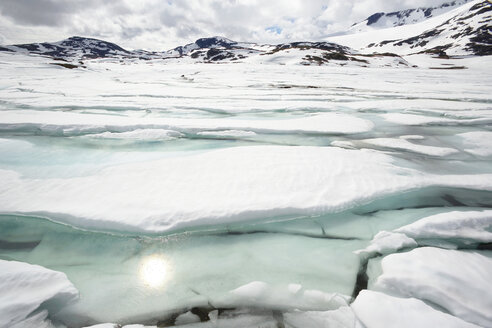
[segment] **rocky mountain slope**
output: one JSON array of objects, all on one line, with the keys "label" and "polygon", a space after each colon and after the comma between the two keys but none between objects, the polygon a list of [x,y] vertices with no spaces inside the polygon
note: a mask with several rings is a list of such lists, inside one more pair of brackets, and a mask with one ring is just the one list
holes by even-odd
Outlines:
[{"label": "rocky mountain slope", "polygon": [[415,51],[434,52],[444,55],[448,52],[451,54],[461,54],[466,53],[476,55],[492,55],[492,4],[488,1],[481,1],[473,5],[469,10],[461,12],[435,27],[427,30],[422,33],[409,38],[405,38],[394,40],[387,40],[374,44],[368,46],[371,47],[381,47],[387,44],[394,46],[406,46]]},{"label": "rocky mountain slope", "polygon": [[7,51],[14,51],[23,52],[61,58],[68,57],[73,57],[96,58],[115,56],[125,56],[130,55],[130,52],[113,43],[96,39],[74,36],[67,39],[53,43],[43,42],[45,43],[18,44],[4,47],[0,50]]},{"label": "rocky mountain slope", "polygon": [[430,17],[418,23],[387,28],[374,29],[363,32],[328,38],[328,41],[340,43],[366,53],[381,52],[392,52],[402,55],[421,53],[436,53],[443,57],[449,56],[492,55],[492,3],[487,0],[470,1],[443,14],[434,17]]},{"label": "rocky mountain slope", "polygon": [[435,17],[458,7],[469,1],[470,0],[458,0],[450,2],[434,7],[422,7],[386,13],[384,12],[378,12],[373,14],[361,22],[353,24],[349,31],[354,33],[384,28],[407,25],[417,23],[425,20],[431,17]]}]

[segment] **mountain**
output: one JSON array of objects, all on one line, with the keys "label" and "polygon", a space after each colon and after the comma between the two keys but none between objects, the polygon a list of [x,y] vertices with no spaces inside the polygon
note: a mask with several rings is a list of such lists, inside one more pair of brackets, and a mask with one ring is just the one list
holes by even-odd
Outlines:
[{"label": "mountain", "polygon": [[348,32],[344,35],[328,38],[326,40],[348,46],[364,53],[389,52],[405,55],[420,53],[431,53],[438,54],[442,57],[450,56],[491,55],[492,51],[491,23],[492,19],[492,3],[488,0],[473,0],[465,3],[439,15],[434,15],[438,12],[432,11],[429,17],[417,23],[396,26],[389,28],[376,28],[357,33]]},{"label": "mountain", "polygon": [[386,45],[390,45],[392,50],[396,47],[406,47],[411,49],[416,52],[423,52],[438,53],[442,55],[492,55],[492,4],[488,1],[476,1],[469,9],[458,13],[440,24],[421,33],[411,37],[394,40],[387,40],[368,45],[371,48],[380,48]]},{"label": "mountain", "polygon": [[252,54],[257,54],[262,51],[257,49],[258,45],[251,43],[244,43],[238,42],[219,36],[214,36],[216,37],[201,38],[192,43],[188,44],[184,46],[180,46],[166,52],[169,56],[174,57],[190,56],[190,58],[208,61],[235,60],[243,59]]},{"label": "mountain", "polygon": [[160,58],[164,56],[162,52],[156,52],[141,50],[134,50],[130,51],[123,48],[114,43],[102,40],[77,36],[73,36],[69,38],[58,42],[51,43],[45,42],[41,43],[19,44],[4,46],[0,46],[0,51],[26,53],[46,56],[60,59],[69,60],[95,59],[100,58],[125,58],[123,59],[133,58],[146,60]]},{"label": "mountain", "polygon": [[353,24],[349,31],[354,33],[366,31],[374,29],[388,28],[393,27],[417,23],[425,20],[431,17],[434,17],[449,11],[462,5],[470,0],[457,0],[434,7],[423,7],[387,13],[383,12],[374,13],[362,22]]},{"label": "mountain", "polygon": [[189,53],[194,50],[207,48],[211,49],[212,48],[224,48],[226,49],[241,48],[240,43],[231,40],[220,36],[214,36],[216,37],[202,38],[197,40],[193,43],[188,44],[184,46],[179,46],[172,50],[180,55],[185,55]]},{"label": "mountain", "polygon": [[128,55],[130,52],[113,43],[96,39],[74,36],[59,42],[51,43],[44,42],[43,43],[19,44],[3,47],[7,51],[15,51],[26,52],[54,57],[73,57],[96,58],[120,56]]},{"label": "mountain", "polygon": [[394,54],[379,54],[371,55],[361,54],[348,47],[329,42],[294,42],[271,45],[266,44],[262,45],[251,43],[242,43],[219,37],[199,39],[195,43],[173,49],[170,53],[175,55],[179,53],[179,58],[183,60],[207,62],[232,62],[239,61],[257,63],[291,64],[314,65],[332,65],[343,66],[348,65],[363,66],[408,65],[404,59]]}]

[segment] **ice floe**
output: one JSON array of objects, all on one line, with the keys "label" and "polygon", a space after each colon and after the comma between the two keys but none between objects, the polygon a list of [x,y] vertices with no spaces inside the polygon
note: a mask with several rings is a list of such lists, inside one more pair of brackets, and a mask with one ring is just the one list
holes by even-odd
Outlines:
[{"label": "ice floe", "polygon": [[469,247],[476,247],[480,244],[492,243],[492,210],[486,210],[476,211],[470,210],[462,211],[446,211],[424,217],[414,222],[396,229],[390,232],[384,230],[377,233],[367,248],[355,252],[367,256],[378,254],[387,254],[395,252],[403,248],[412,248],[421,245],[433,245],[446,248]]},{"label": "ice floe", "polygon": [[[492,296],[487,291],[492,290],[492,284],[490,278],[492,271],[492,259],[489,252],[452,250],[448,250],[431,247],[423,247],[404,253],[387,255],[381,262],[382,274],[375,280],[372,289],[401,297],[414,297],[439,307],[451,314],[468,322],[485,327],[492,326],[492,317],[490,311],[492,307]],[[397,311],[399,316],[405,311]]]},{"label": "ice floe", "polygon": [[[369,144],[386,148],[399,149],[412,151],[418,153],[434,156],[446,156],[457,153],[459,152],[455,149],[447,147],[441,147],[431,146],[416,144],[411,142],[406,139],[386,138],[377,138],[373,139],[369,139],[363,140],[363,142]],[[410,139],[415,141],[415,138]]]},{"label": "ice floe", "polygon": [[187,156],[140,163],[119,165],[104,169],[94,175],[63,179],[35,179],[23,178],[13,171],[0,170],[0,174],[3,184],[0,188],[0,211],[6,213],[36,213],[42,216],[47,213],[58,220],[85,227],[155,232],[207,224],[219,224],[286,215],[312,215],[337,212],[370,202],[381,197],[431,186],[447,186],[485,190],[491,190],[492,175],[428,175],[395,165],[392,157],[372,151],[355,151],[336,148],[260,146],[225,149]]},{"label": "ice floe", "polygon": [[121,133],[139,129],[168,129],[181,131],[188,130],[194,131],[209,130],[250,130],[254,132],[295,132],[318,133],[358,133],[370,131],[374,124],[364,119],[341,113],[325,113],[297,118],[262,120],[197,118],[195,119],[177,118],[105,116],[93,114],[84,114],[69,112],[55,111],[45,112],[42,116],[36,111],[25,110],[21,111],[3,111],[0,128],[6,129],[27,130],[35,128],[46,133],[71,135],[79,133],[102,133],[111,129]]},{"label": "ice floe", "polygon": [[438,214],[426,217],[411,224],[402,227],[395,230],[395,232],[404,234],[409,237],[416,239],[446,239],[449,241],[457,240],[466,243],[488,243],[492,242],[492,210],[484,210],[480,211],[452,211]]},{"label": "ice floe", "polygon": [[37,265],[32,265],[20,262],[0,260],[0,327],[51,327],[48,314],[54,315],[62,307],[74,302],[78,297],[78,291],[67,278],[65,274],[61,272],[52,271]]}]

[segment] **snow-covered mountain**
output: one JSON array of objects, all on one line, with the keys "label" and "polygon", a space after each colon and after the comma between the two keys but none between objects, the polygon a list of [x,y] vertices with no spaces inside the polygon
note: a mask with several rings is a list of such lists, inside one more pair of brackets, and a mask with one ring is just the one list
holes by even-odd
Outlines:
[{"label": "snow-covered mountain", "polygon": [[143,50],[126,50],[112,43],[100,40],[78,37],[74,37],[55,43],[41,43],[14,45],[2,47],[0,51],[18,52],[28,54],[41,55],[72,62],[77,65],[65,64],[58,64],[72,69],[78,66],[78,61],[89,59],[101,58],[121,60],[160,60],[190,62],[230,62],[243,61],[282,64],[322,65],[329,64],[344,66],[348,64],[359,66],[375,65],[380,66],[408,65],[403,59],[394,54],[381,54],[373,55],[361,54],[351,48],[330,42],[298,42],[284,43],[275,45],[238,42],[222,37],[217,36],[208,38],[201,38],[192,43],[165,52],[151,52]]},{"label": "snow-covered mountain", "polygon": [[3,46],[0,50],[7,51],[15,51],[24,52],[62,58],[67,57],[73,57],[96,58],[118,56],[125,56],[130,54],[130,52],[115,44],[106,41],[90,38],[74,36],[67,39],[53,43],[43,42],[45,43],[18,44],[9,46]]},{"label": "snow-covered mountain", "polygon": [[405,55],[420,53],[436,53],[444,57],[450,55],[458,56],[469,55],[492,55],[492,3],[487,0],[470,1],[443,14],[428,18],[418,23],[373,30],[328,38],[327,41],[334,42],[345,45],[366,53],[389,52]]},{"label": "snow-covered mountain", "polygon": [[327,42],[297,42],[285,43],[274,45],[260,45],[252,43],[242,43],[219,37],[199,39],[194,43],[168,51],[167,53],[175,58],[190,59],[194,61],[212,62],[227,61],[231,62],[238,61],[270,62],[283,63],[294,62],[306,65],[319,65],[334,62],[344,65],[348,62],[353,62],[361,64],[369,64],[366,55],[361,55],[365,58],[358,58],[362,56],[348,47],[342,46],[338,44]]},{"label": "snow-covered mountain", "polygon": [[188,44],[184,46],[180,46],[168,51],[168,53],[181,55],[185,55],[195,50],[208,48],[209,49],[249,49],[253,48],[257,45],[253,43],[242,43],[234,41],[224,37],[218,36],[213,36],[215,37],[201,38],[192,43]]},{"label": "snow-covered mountain", "polygon": [[458,0],[450,2],[434,7],[422,7],[386,13],[384,12],[378,12],[373,14],[366,19],[358,23],[353,24],[349,31],[355,33],[377,29],[393,27],[417,23],[425,20],[431,17],[434,17],[447,12],[460,6],[469,1],[470,0]]},{"label": "snow-covered mountain", "polygon": [[255,54],[261,53],[263,47],[253,43],[237,42],[221,36],[213,36],[215,37],[201,38],[192,43],[182,46],[180,46],[166,52],[167,55],[174,58],[179,57],[188,56],[196,60],[210,61],[213,62],[225,60],[237,60],[245,58]]},{"label": "snow-covered mountain", "polygon": [[419,34],[408,38],[402,38],[395,40],[386,40],[373,44],[369,44],[368,47],[375,48],[391,45],[393,47],[400,47],[409,48],[415,52],[426,52],[457,55],[463,54],[486,55],[492,54],[492,3],[488,1],[477,1],[467,10],[463,10],[442,23]]}]

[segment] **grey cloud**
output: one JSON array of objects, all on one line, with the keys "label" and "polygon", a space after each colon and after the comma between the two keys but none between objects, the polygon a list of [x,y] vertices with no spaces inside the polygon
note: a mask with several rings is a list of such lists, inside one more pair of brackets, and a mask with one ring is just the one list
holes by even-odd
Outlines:
[{"label": "grey cloud", "polygon": [[122,2],[114,2],[110,0],[0,0],[0,13],[11,18],[18,23],[28,25],[65,26],[70,24],[71,16],[76,14],[93,10],[100,10],[107,13],[118,14],[132,14]]},{"label": "grey cloud", "polygon": [[[14,26],[9,33],[9,39],[14,39],[17,32],[19,39],[27,40],[30,36],[21,34],[28,30],[24,26],[44,26],[53,30],[52,35],[47,35],[45,40],[50,40],[59,35],[80,35],[104,38],[110,41],[124,44],[128,47],[143,47],[149,49],[170,48],[192,41],[197,38],[214,35],[220,35],[241,41],[266,42],[282,42],[292,39],[304,38],[313,40],[320,39],[331,33],[346,29],[354,23],[362,20],[375,12],[390,11],[415,7],[439,5],[447,0],[291,0],[287,2],[283,0],[272,0],[265,2],[246,0],[188,0],[184,1],[160,0],[0,0],[0,31],[2,27],[2,17],[8,17]],[[282,30],[281,34],[268,32],[267,27],[277,26]]]},{"label": "grey cloud", "polygon": [[[196,36],[200,34],[201,30],[193,26],[187,25],[183,25],[178,27],[177,26],[177,30],[176,35],[184,40],[190,40],[190,37],[192,37]],[[185,41],[186,44],[187,41]]]},{"label": "grey cloud", "polygon": [[4,15],[8,16],[21,23],[32,25],[48,25],[55,26],[61,24],[64,18],[63,16],[71,11],[72,3],[59,3],[53,0],[42,0],[38,1],[28,0],[2,0],[0,3],[0,12]]},{"label": "grey cloud", "polygon": [[166,26],[171,27],[175,26],[185,21],[185,15],[181,13],[172,12],[169,10],[163,10],[160,14],[160,22]]},{"label": "grey cloud", "polygon": [[122,30],[121,34],[124,39],[132,39],[144,33],[146,31],[142,28],[138,27],[127,27]]}]

